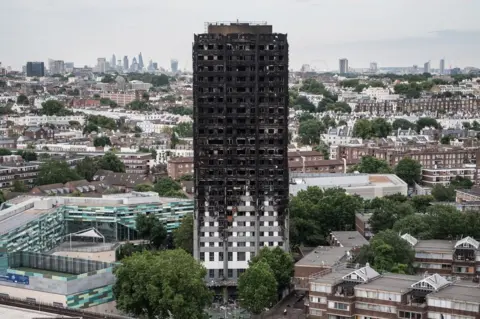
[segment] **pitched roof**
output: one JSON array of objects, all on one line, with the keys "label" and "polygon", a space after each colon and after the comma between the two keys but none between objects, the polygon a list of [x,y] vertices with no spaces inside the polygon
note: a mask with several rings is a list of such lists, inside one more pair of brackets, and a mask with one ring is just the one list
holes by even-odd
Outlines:
[{"label": "pitched roof", "polygon": [[462,248],[467,248],[470,246],[476,249],[479,249],[480,243],[474,239],[468,236],[456,242],[455,247],[455,248],[464,247]]},{"label": "pitched roof", "polygon": [[350,281],[361,282],[365,283],[380,276],[380,274],[372,268],[371,268],[369,264],[367,263],[365,267],[356,270],[348,274],[343,277],[343,280]]},{"label": "pitched roof", "polygon": [[444,287],[450,284],[451,282],[445,279],[445,278],[438,274],[434,274],[425,278],[411,285],[412,288],[420,289],[424,290],[437,291],[443,287]]}]

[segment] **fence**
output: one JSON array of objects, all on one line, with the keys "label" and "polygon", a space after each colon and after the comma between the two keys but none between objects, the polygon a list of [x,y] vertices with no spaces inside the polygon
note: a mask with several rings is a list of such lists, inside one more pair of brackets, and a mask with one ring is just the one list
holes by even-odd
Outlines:
[{"label": "fence", "polygon": [[49,251],[49,255],[50,254],[57,252],[80,252],[95,253],[99,252],[112,251],[117,249],[120,245],[120,243],[108,243],[100,245],[89,247],[71,247],[63,245],[55,248]]},{"label": "fence", "polygon": [[34,268],[62,273],[79,274],[87,273],[111,267],[114,265],[110,263],[82,259],[37,253],[20,251],[9,254],[9,267],[14,269],[22,267],[29,268]]},{"label": "fence", "polygon": [[62,316],[66,316],[75,318],[92,319],[133,319],[130,317],[108,314],[97,313],[81,310],[66,308],[49,304],[36,302],[32,302],[17,298],[12,298],[0,296],[0,305],[3,305],[20,308],[49,313],[57,314]]}]

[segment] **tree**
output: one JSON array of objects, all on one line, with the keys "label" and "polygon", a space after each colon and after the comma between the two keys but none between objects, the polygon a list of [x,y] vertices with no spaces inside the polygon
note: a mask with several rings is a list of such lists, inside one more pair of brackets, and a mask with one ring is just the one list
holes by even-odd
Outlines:
[{"label": "tree", "polygon": [[382,118],[375,118],[371,123],[372,128],[372,132],[375,137],[381,138],[385,138],[391,134],[392,130],[392,125]]},{"label": "tree", "polygon": [[137,110],[144,111],[150,110],[151,108],[147,102],[138,100],[135,100],[126,105],[126,108],[133,110]]},{"label": "tree", "polygon": [[17,151],[17,155],[20,155],[24,160],[28,162],[31,161],[36,161],[38,157],[37,158],[37,154],[34,151],[30,150],[26,149],[28,150],[21,150]]},{"label": "tree", "polygon": [[323,245],[327,243],[326,239],[331,231],[353,230],[355,226],[355,214],[363,205],[361,198],[346,194],[344,189],[338,188],[332,188],[324,190],[318,187],[309,187],[305,190],[299,191],[290,201],[289,205],[291,221],[290,226],[291,244],[303,244],[309,246],[314,246]]},{"label": "tree", "polygon": [[153,186],[148,184],[137,184],[134,189],[134,191],[141,192],[148,192],[153,191]]},{"label": "tree", "polygon": [[94,176],[98,169],[98,159],[88,156],[81,160],[83,161],[78,162],[75,169],[78,175],[85,179],[89,181],[92,181]]},{"label": "tree", "polygon": [[47,101],[42,103],[42,109],[41,113],[44,115],[50,116],[55,115],[62,116],[73,115],[72,111],[66,109],[62,103],[56,100],[49,100]]},{"label": "tree", "polygon": [[405,157],[399,161],[397,165],[394,170],[395,174],[403,180],[409,185],[411,186],[420,181],[421,177],[421,166],[419,162],[409,157]]},{"label": "tree", "polygon": [[76,171],[70,168],[69,164],[67,162],[63,161],[52,160],[50,159],[40,165],[39,172],[37,178],[36,185],[44,185],[60,183],[65,183],[71,181],[81,180],[83,178],[78,175]]},{"label": "tree", "polygon": [[300,123],[298,132],[299,136],[300,142],[305,145],[311,145],[318,144],[320,140],[320,135],[325,129],[321,121],[314,119],[310,119],[312,120],[307,120]]},{"label": "tree", "polygon": [[99,127],[110,130],[117,130],[118,128],[116,121],[112,118],[109,118],[105,116],[99,115],[90,115],[88,118],[88,124],[93,124]]},{"label": "tree", "polygon": [[357,262],[363,264],[369,262],[371,266],[380,272],[390,272],[394,269],[400,268],[405,269],[409,272],[413,271],[414,251],[408,242],[403,239],[395,232],[391,230],[386,230],[377,234],[370,240],[370,244],[362,247],[356,259]]},{"label": "tree", "polygon": [[294,106],[293,104],[294,109],[299,109],[308,112],[315,112],[316,107],[315,106],[314,104],[309,101],[307,97],[303,96],[298,96],[296,100],[294,102]]},{"label": "tree", "polygon": [[415,214],[415,211],[412,205],[408,202],[399,203],[387,199],[384,200],[380,207],[374,210],[373,214],[369,220],[371,226],[374,233],[390,229],[394,226],[395,222],[407,216]]},{"label": "tree", "polygon": [[256,264],[260,262],[264,262],[268,264],[274,275],[277,283],[277,291],[280,292],[284,289],[290,286],[291,279],[294,273],[294,261],[291,255],[279,247],[278,246],[270,250],[269,246],[261,249],[258,255],[251,259],[249,263],[249,267]]},{"label": "tree", "polygon": [[194,225],[193,214],[186,214],[182,219],[181,225],[176,229],[174,230],[173,235],[173,239],[175,248],[179,248],[184,250],[188,252],[189,254],[193,254],[193,239]]},{"label": "tree", "polygon": [[346,113],[351,113],[352,110],[348,103],[344,102],[335,102],[334,104],[330,104],[327,106],[327,110],[330,110],[335,112]]},{"label": "tree", "polygon": [[192,123],[188,123],[185,122],[177,124],[172,131],[177,134],[179,137],[188,138],[193,137],[193,128]]},{"label": "tree", "polygon": [[155,253],[144,251],[123,259],[121,264],[115,270],[116,281],[113,288],[118,309],[138,317],[150,319],[159,318],[178,318],[205,319],[204,309],[210,304],[212,296],[205,283],[206,269],[190,255],[182,250],[167,250]]},{"label": "tree", "polygon": [[390,167],[386,161],[379,159],[369,155],[362,157],[360,163],[354,166],[351,170],[352,172],[357,171],[361,173],[374,174],[385,174],[392,173],[393,171]]},{"label": "tree", "polygon": [[472,128],[470,122],[462,122],[463,128],[468,130]]},{"label": "tree", "polygon": [[398,130],[399,128],[403,130],[414,129],[416,128],[416,124],[409,121],[405,119],[395,119],[392,124],[393,131],[394,130]]},{"label": "tree", "polygon": [[360,119],[355,122],[352,134],[353,134],[354,137],[358,137],[364,139],[368,139],[372,137],[373,133],[372,123],[369,120],[365,119]]},{"label": "tree", "polygon": [[432,127],[436,129],[440,129],[442,128],[440,124],[434,119],[433,118],[423,117],[424,118],[419,118],[416,123],[416,128],[417,132],[420,132],[423,128],[428,127]]},{"label": "tree", "polygon": [[451,184],[454,188],[459,189],[470,189],[472,188],[474,184],[470,179],[462,177],[463,176],[456,176],[454,180],[451,181]]},{"label": "tree", "polygon": [[193,181],[193,175],[189,174],[184,174],[186,175],[182,175],[179,179],[179,181]]},{"label": "tree", "polygon": [[108,145],[110,146],[112,145],[109,137],[107,136],[100,136],[95,138],[93,142],[95,147],[104,147]]},{"label": "tree", "polygon": [[451,135],[447,135],[442,137],[441,136],[440,142],[441,144],[448,145],[450,144],[450,141],[454,139]]},{"label": "tree", "polygon": [[154,191],[155,191],[161,196],[167,197],[171,197],[186,198],[186,196],[181,190],[182,188],[180,184],[169,177],[161,177],[154,186]]},{"label": "tree", "polygon": [[138,234],[141,238],[149,240],[151,246],[158,249],[165,245],[167,237],[167,232],[163,224],[155,215],[151,214],[150,215],[138,214],[135,221]]},{"label": "tree", "polygon": [[403,234],[407,233],[418,239],[431,239],[431,233],[429,229],[429,225],[425,215],[414,214],[401,219],[395,222],[393,229],[396,233]]},{"label": "tree", "polygon": [[0,156],[5,156],[12,155],[12,152],[9,150],[4,148],[0,148]]},{"label": "tree", "polygon": [[277,288],[277,283],[271,269],[266,262],[258,262],[247,269],[244,274],[241,275],[238,282],[238,293],[240,298],[240,302],[243,307],[250,312],[257,315],[263,312],[265,308],[271,307],[276,300]]},{"label": "tree", "polygon": [[83,131],[83,134],[89,134],[93,132],[99,132],[99,127],[93,123],[88,123],[85,127]]},{"label": "tree", "polygon": [[24,182],[19,180],[15,180],[13,183],[12,193],[13,192],[18,192],[23,193],[28,192],[28,188],[25,186]]},{"label": "tree", "polygon": [[314,120],[315,118],[312,114],[307,112],[304,112],[300,114],[298,118],[298,121],[301,122],[309,120]]},{"label": "tree", "polygon": [[451,202],[455,201],[456,196],[455,187],[451,186],[445,186],[440,184],[436,184],[433,188],[431,192],[432,195],[436,201],[443,202]]},{"label": "tree", "polygon": [[28,97],[25,95],[22,94],[17,97],[17,104],[22,105],[28,105],[29,103]]},{"label": "tree", "polygon": [[104,156],[102,156],[98,162],[98,168],[100,169],[109,170],[115,172],[125,172],[125,164],[115,155],[116,154],[110,151],[109,151],[107,152],[106,152]]},{"label": "tree", "polygon": [[415,210],[419,213],[425,213],[427,209],[431,204],[429,204],[435,200],[433,196],[429,195],[417,195],[412,198],[411,202]]}]

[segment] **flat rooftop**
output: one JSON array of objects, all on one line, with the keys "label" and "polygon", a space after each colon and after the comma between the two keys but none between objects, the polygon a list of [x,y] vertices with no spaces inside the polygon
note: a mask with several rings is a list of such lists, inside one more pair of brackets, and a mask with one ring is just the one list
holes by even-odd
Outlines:
[{"label": "flat rooftop", "polygon": [[294,265],[298,266],[302,266],[325,267],[331,267],[342,261],[344,259],[346,259],[346,254],[349,249],[344,247],[324,246],[319,246],[305,256]]},{"label": "flat rooftop", "polygon": [[450,300],[456,300],[462,302],[471,302],[475,303],[480,304],[480,290],[478,286],[458,284],[454,284],[441,289],[437,292],[430,294],[429,293],[429,297],[436,298],[444,298]]},{"label": "flat rooftop", "polygon": [[449,252],[453,251],[456,242],[455,241],[443,240],[419,240],[415,246],[414,245],[414,250],[419,252],[422,251],[432,251],[445,252]]},{"label": "flat rooftop", "polygon": [[352,247],[360,247],[364,245],[368,245],[370,243],[357,231],[336,231],[331,233],[331,236],[336,239],[337,242],[343,247],[351,248]]},{"label": "flat rooftop", "polygon": [[380,290],[390,292],[402,293],[406,293],[412,289],[411,286],[424,278],[422,276],[402,275],[392,274],[388,274],[381,277],[375,279],[368,283],[356,286],[356,289],[376,290]]},{"label": "flat rooftop", "polygon": [[354,269],[343,269],[341,270],[332,272],[320,277],[314,279],[313,282],[318,283],[322,283],[332,285],[334,285],[343,281],[343,277],[349,274],[354,271],[356,270]]},{"label": "flat rooftop", "polygon": [[302,173],[290,172],[290,183],[289,190],[292,195],[296,195],[298,191],[306,189],[311,186],[317,186],[323,188],[341,187],[348,191],[350,189],[367,189],[389,187],[407,187],[407,184],[397,176],[393,174],[332,174],[310,173]]}]

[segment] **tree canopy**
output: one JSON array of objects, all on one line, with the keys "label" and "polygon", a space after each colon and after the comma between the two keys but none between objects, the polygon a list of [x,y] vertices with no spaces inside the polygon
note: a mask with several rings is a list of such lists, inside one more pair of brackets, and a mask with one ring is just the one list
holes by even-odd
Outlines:
[{"label": "tree canopy", "polygon": [[28,105],[29,103],[28,97],[26,95],[22,94],[20,94],[17,98],[17,104],[22,105]]},{"label": "tree canopy", "polygon": [[320,136],[325,129],[323,122],[316,119],[311,119],[300,122],[298,134],[300,143],[306,145],[314,145],[320,143]]},{"label": "tree canopy", "polygon": [[359,173],[376,174],[386,174],[393,173],[393,171],[386,161],[377,158],[369,155],[365,155],[367,156],[362,156],[360,163],[356,165],[349,170],[353,172],[358,171]]},{"label": "tree canopy", "polygon": [[107,136],[98,136],[94,139],[93,143],[95,147],[101,147],[110,146],[112,145],[109,137]]},{"label": "tree canopy", "polygon": [[360,119],[356,121],[353,130],[353,137],[359,137],[363,139],[369,139],[373,137],[384,138],[390,135],[392,131],[392,125],[382,118],[377,118],[371,121],[367,119]]},{"label": "tree canopy", "polygon": [[65,161],[59,161],[50,159],[40,165],[39,171],[37,177],[36,185],[44,185],[60,183],[66,183],[70,181],[74,181],[83,179],[78,175],[76,171],[70,168],[69,164]]},{"label": "tree canopy", "polygon": [[159,249],[165,246],[167,237],[167,231],[162,223],[155,215],[151,214],[150,215],[138,214],[135,221],[136,223],[136,229],[138,233],[141,238],[149,240],[151,247]]},{"label": "tree canopy", "polygon": [[98,168],[100,169],[109,170],[115,172],[125,172],[125,165],[113,152],[109,151],[104,154],[105,155],[100,158],[98,162]]},{"label": "tree canopy", "polygon": [[177,137],[188,138],[193,137],[193,128],[192,123],[188,123],[184,122],[185,123],[180,123],[175,126],[173,130],[173,132],[177,134],[179,136]]},{"label": "tree canopy", "polygon": [[409,121],[405,119],[395,119],[392,124],[393,131],[394,130],[398,130],[399,128],[403,130],[414,129],[416,129],[416,124]]},{"label": "tree canopy", "polygon": [[182,250],[165,250],[167,251],[154,252],[144,251],[123,259],[121,264],[115,270],[116,281],[113,288],[118,309],[135,316],[149,319],[162,318],[178,318],[205,319],[204,309],[210,304],[212,296],[205,283],[206,269],[190,255]]},{"label": "tree canopy", "polygon": [[409,185],[411,186],[421,181],[421,164],[417,161],[409,157],[405,157],[399,161],[397,165],[394,170],[395,174],[399,177]]},{"label": "tree canopy", "polygon": [[79,176],[80,176],[84,179],[91,181],[93,180],[93,177],[98,169],[98,159],[93,157],[87,156],[82,161],[78,162],[75,168],[75,170]]},{"label": "tree canopy", "polygon": [[425,117],[421,118],[419,118],[416,123],[416,128],[417,132],[420,132],[423,128],[428,127],[432,127],[437,129],[441,129],[442,128],[440,124],[438,123],[436,119]]},{"label": "tree canopy", "polygon": [[278,246],[272,249],[268,247],[265,247],[260,250],[259,254],[250,260],[249,265],[250,267],[255,264],[260,262],[264,262],[268,264],[274,276],[277,283],[277,289],[280,293],[285,288],[289,287],[292,276],[293,278],[294,268],[294,261],[291,255],[283,250],[282,248]]},{"label": "tree canopy", "polygon": [[357,196],[353,196],[346,194],[344,189],[338,188],[334,188],[323,190],[318,187],[309,187],[305,190],[299,191],[290,201],[290,227],[291,241],[293,245],[298,245],[303,244],[309,246],[316,246],[328,243],[326,239],[331,231],[352,230],[355,228],[355,213],[363,206],[362,199]]},{"label": "tree canopy", "polygon": [[181,190],[182,188],[180,184],[174,180],[169,177],[161,177],[154,186],[154,191],[157,192],[160,196],[169,197],[186,198],[186,196]]},{"label": "tree canopy", "polygon": [[247,310],[254,314],[259,314],[263,312],[265,308],[268,308],[272,306],[276,300],[277,292],[277,283],[272,270],[266,262],[262,261],[250,266],[240,277],[238,281],[238,292],[240,299],[240,304]]},{"label": "tree canopy", "polygon": [[73,115],[73,112],[65,108],[64,104],[56,100],[49,100],[47,101],[42,103],[42,108],[41,112],[43,115],[52,116],[52,115],[63,116]]},{"label": "tree canopy", "polygon": [[370,263],[371,266],[381,273],[386,272],[411,273],[413,272],[414,251],[408,242],[403,239],[395,232],[391,230],[387,230],[377,234],[370,240],[370,244],[363,246],[357,256],[356,261],[361,264]]},{"label": "tree canopy", "polygon": [[193,214],[189,214],[182,218],[182,222],[178,228],[174,230],[173,235],[173,239],[175,248],[179,248],[184,250],[193,255],[193,232],[194,227]]}]

